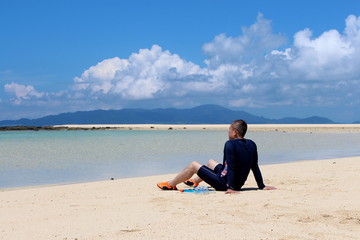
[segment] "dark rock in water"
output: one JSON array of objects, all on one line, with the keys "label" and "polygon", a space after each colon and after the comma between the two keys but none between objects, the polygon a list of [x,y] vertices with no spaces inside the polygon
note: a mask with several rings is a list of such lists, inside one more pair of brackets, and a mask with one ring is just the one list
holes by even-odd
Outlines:
[{"label": "dark rock in water", "polygon": [[37,126],[6,126],[4,127],[0,127],[0,131],[25,131],[29,130],[33,131],[46,130],[60,130],[60,129],[52,127],[52,126],[39,127]]},{"label": "dark rock in water", "polygon": [[58,130],[56,131],[63,130],[106,130],[115,129],[117,128],[107,127],[96,127],[90,128],[76,127],[72,127],[58,126],[54,127],[56,126],[3,126],[5,127],[0,127],[0,131],[31,131],[50,130]]}]

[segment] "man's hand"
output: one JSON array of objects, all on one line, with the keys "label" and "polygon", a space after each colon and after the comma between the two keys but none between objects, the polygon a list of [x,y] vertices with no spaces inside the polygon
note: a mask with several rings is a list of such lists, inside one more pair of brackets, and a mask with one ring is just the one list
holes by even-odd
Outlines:
[{"label": "man's hand", "polygon": [[261,190],[276,190],[276,187],[270,186],[266,186]]},{"label": "man's hand", "polygon": [[240,191],[233,190],[231,189],[227,189],[227,192],[226,190],[225,194],[229,194],[240,193]]}]

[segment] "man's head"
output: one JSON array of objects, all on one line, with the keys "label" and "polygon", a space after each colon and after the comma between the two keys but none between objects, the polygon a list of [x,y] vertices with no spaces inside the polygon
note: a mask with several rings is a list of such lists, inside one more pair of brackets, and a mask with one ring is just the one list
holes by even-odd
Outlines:
[{"label": "man's head", "polygon": [[229,128],[229,138],[230,140],[238,138],[244,138],[245,135],[247,131],[247,123],[243,120],[237,120],[232,122]]}]

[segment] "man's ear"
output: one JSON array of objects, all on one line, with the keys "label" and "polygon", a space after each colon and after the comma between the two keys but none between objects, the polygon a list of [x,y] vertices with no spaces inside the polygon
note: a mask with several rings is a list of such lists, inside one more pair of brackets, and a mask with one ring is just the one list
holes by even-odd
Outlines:
[{"label": "man's ear", "polygon": [[241,137],[237,129],[234,129],[235,133],[237,138],[241,138]]}]

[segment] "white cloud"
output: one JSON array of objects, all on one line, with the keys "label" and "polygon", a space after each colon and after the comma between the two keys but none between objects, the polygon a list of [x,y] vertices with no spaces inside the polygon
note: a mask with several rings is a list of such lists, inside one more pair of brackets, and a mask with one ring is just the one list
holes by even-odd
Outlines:
[{"label": "white cloud", "polygon": [[247,83],[249,79],[251,79],[254,75],[254,70],[255,70],[251,65],[245,64],[240,65],[230,64],[223,64],[218,66],[219,67],[214,70],[210,71],[211,76],[223,85],[224,84],[231,87],[235,87],[237,88],[242,86],[242,85]]},{"label": "white cloud", "polygon": [[209,58],[205,61],[209,68],[216,68],[220,65],[227,64],[249,64],[255,59],[264,57],[265,54],[272,50],[277,48],[285,43],[286,43],[286,37],[280,34],[272,34],[271,21],[265,19],[262,14],[258,14],[257,21],[248,28],[243,27],[242,31],[242,35],[235,37],[228,37],[224,34],[217,35],[212,42],[204,44],[203,49],[204,52]]},{"label": "white cloud", "polygon": [[187,81],[187,79],[192,78],[197,75],[202,75],[207,73],[199,67],[199,66],[181,59],[177,54],[172,54],[168,51],[163,51],[161,47],[155,45],[150,49],[142,49],[137,53],[132,54],[128,59],[120,59],[118,58],[108,59],[86,70],[81,76],[74,79],[75,83],[80,83],[82,89],[90,90],[93,93],[101,92],[104,94],[111,94],[119,96],[124,99],[136,100],[145,99],[150,99],[163,94],[169,94],[173,86],[178,82]]},{"label": "white cloud", "polygon": [[129,63],[127,60],[123,60],[117,57],[113,58],[104,60],[96,65],[91,67],[87,70],[82,73],[81,77],[75,77],[74,80],[76,84],[74,89],[86,89],[90,88],[92,92],[96,92],[100,91],[105,94],[109,92],[112,87],[112,81],[115,77],[117,71],[125,70]]},{"label": "white cloud", "polygon": [[44,96],[46,94],[36,91],[34,87],[30,85],[26,86],[27,85],[22,85],[12,82],[12,83],[4,85],[4,89],[5,91],[14,95],[15,95],[15,98],[13,100],[15,104],[20,104],[23,100],[27,100],[33,98],[40,98]]},{"label": "white cloud", "polygon": [[294,42],[292,47],[283,52],[277,51],[272,52],[273,55],[285,55],[284,62],[288,67],[293,77],[298,79],[328,81],[335,81],[349,79],[356,77],[359,77],[360,71],[359,67],[360,61],[360,18],[350,15],[346,20],[346,26],[343,35],[336,30],[330,30],[323,33],[320,36],[313,38],[311,30],[307,29],[297,32],[294,37]]},{"label": "white cloud", "polygon": [[311,30],[306,29],[297,33],[294,38],[294,44],[292,52],[294,51],[293,60],[290,65],[291,71],[300,72],[307,79],[319,79],[339,77],[341,75],[346,74],[352,70],[348,64],[352,65],[351,61],[354,53],[354,49],[350,41],[346,40],[338,31],[334,30],[327,31],[317,38],[311,39],[312,35]]}]

